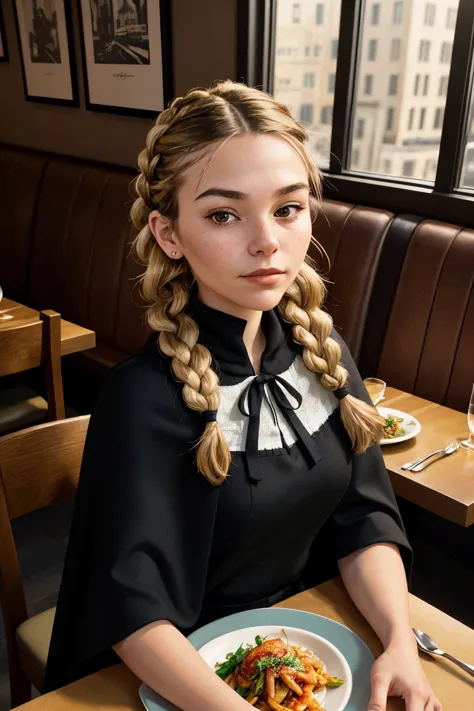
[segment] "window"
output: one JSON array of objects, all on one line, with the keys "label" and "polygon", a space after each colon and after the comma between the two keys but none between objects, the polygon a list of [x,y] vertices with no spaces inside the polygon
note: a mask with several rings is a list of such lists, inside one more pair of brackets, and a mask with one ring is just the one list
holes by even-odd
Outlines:
[{"label": "window", "polygon": [[401,24],[403,20],[403,2],[398,1],[400,2],[394,2],[393,11],[393,23],[396,24]]},{"label": "window", "polygon": [[414,174],[415,162],[412,160],[407,160],[403,162],[402,171],[402,175],[406,177],[412,177]]},{"label": "window", "polygon": [[430,77],[427,73],[424,77],[423,94],[423,96],[426,96],[428,94],[429,82]]},{"label": "window", "polygon": [[355,138],[358,139],[363,139],[364,135],[364,131],[365,123],[364,119],[358,119],[356,123],[356,129]]},{"label": "window", "polygon": [[394,96],[397,94],[398,84],[398,75],[391,75],[389,79],[389,88],[388,92],[389,96]]},{"label": "window", "polygon": [[365,75],[364,82],[364,94],[368,96],[372,95],[373,81],[373,75],[367,74],[369,75]]},{"label": "window", "polygon": [[330,106],[323,106],[321,110],[321,124],[326,124],[324,125],[331,123],[332,119],[332,107]]},{"label": "window", "polygon": [[454,30],[455,28],[456,21],[457,15],[457,8],[451,7],[453,8],[448,8],[447,12],[446,27],[447,29],[451,29]]},{"label": "window", "polygon": [[313,73],[305,73],[303,77],[303,86],[308,87],[314,88],[315,82],[315,74]]},{"label": "window", "polygon": [[312,124],[313,118],[313,104],[302,104],[300,107],[300,121],[307,124]]},{"label": "window", "polygon": [[373,5],[372,4],[371,19],[371,24],[374,25],[378,25],[379,23],[380,9],[380,4],[378,3]]},{"label": "window", "polygon": [[324,22],[324,5],[321,3],[317,3],[316,6],[316,16],[315,21],[317,25],[322,25]]},{"label": "window", "polygon": [[328,92],[332,94],[334,93],[335,89],[335,74],[329,74],[328,79]]},{"label": "window", "polygon": [[401,44],[401,40],[399,39],[392,39],[390,56],[390,60],[393,61],[398,61],[400,58]]},{"label": "window", "polygon": [[420,81],[420,76],[418,73],[415,77],[414,91],[414,95],[417,96],[418,94],[419,87]]},{"label": "window", "polygon": [[433,127],[436,130],[441,129],[442,127],[444,115],[444,109],[442,108],[437,108],[435,112],[435,115]]},{"label": "window", "polygon": [[448,76],[444,76],[440,77],[438,95],[440,97],[445,97],[447,94],[448,80]]},{"label": "window", "polygon": [[310,46],[306,46],[305,49],[305,57],[309,57],[310,55]]},{"label": "window", "polygon": [[424,128],[426,113],[426,108],[422,108],[420,112],[419,126],[419,130],[423,130]]},{"label": "window", "polygon": [[377,46],[377,40],[375,39],[370,39],[368,45],[368,59],[372,61],[376,60]]},{"label": "window", "polygon": [[413,128],[414,119],[415,113],[415,109],[413,108],[411,108],[409,112],[408,127],[408,131],[411,131]]},{"label": "window", "polygon": [[386,131],[391,131],[393,130],[394,118],[395,109],[392,107],[387,110],[386,125]]},{"label": "window", "polygon": [[429,58],[430,52],[431,42],[427,40],[420,40],[418,60],[421,62],[429,62]]},{"label": "window", "polygon": [[383,169],[383,173],[387,175],[391,174],[391,168],[392,170],[391,161],[387,159],[385,159],[384,162]]},{"label": "window", "polygon": [[443,42],[441,46],[441,50],[440,61],[441,63],[446,64],[451,62],[452,48],[452,44],[448,42]]},{"label": "window", "polygon": [[351,161],[352,165],[355,167],[359,164],[360,154],[360,153],[359,149],[354,149],[352,150]]},{"label": "window", "polygon": [[301,8],[300,3],[293,3],[292,10],[292,17],[293,23],[297,24],[300,23],[301,19]]},{"label": "window", "polygon": [[338,39],[333,39],[331,45],[331,59],[337,59],[338,51]]},{"label": "window", "polygon": [[424,23],[427,26],[432,26],[435,24],[436,6],[434,3],[430,2],[425,4],[425,8]]},{"label": "window", "polygon": [[315,57],[319,57],[320,51],[320,46],[319,44],[315,44],[313,50],[313,56]]}]

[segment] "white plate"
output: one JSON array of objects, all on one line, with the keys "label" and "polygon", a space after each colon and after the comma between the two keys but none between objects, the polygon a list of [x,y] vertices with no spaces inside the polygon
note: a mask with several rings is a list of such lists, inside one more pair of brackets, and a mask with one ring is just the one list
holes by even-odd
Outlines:
[{"label": "white plate", "polygon": [[382,417],[386,418],[389,414],[398,417],[403,418],[400,424],[405,430],[406,434],[401,436],[395,437],[391,439],[387,438],[382,439],[380,444],[382,445],[399,443],[410,439],[416,436],[421,430],[421,426],[418,420],[411,415],[401,411],[386,407],[377,407],[378,412]]},{"label": "white plate", "polygon": [[[351,695],[352,685],[352,674],[348,663],[339,649],[327,640],[306,630],[290,627],[284,627],[289,643],[303,647],[311,651],[323,661],[329,674],[344,680],[345,684],[340,687],[328,690],[323,689],[314,696],[320,704],[324,700],[324,711],[342,711],[346,706]],[[236,651],[241,644],[255,644],[255,639],[257,635],[268,638],[282,637],[282,628],[277,626],[264,626],[259,626],[246,628],[230,632],[214,639],[203,646],[198,650],[203,659],[215,670],[217,663],[224,661],[227,653]]]}]

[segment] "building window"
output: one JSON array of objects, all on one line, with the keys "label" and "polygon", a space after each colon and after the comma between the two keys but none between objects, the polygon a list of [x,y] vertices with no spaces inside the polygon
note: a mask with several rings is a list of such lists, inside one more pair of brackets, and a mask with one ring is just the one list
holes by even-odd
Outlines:
[{"label": "building window", "polygon": [[426,108],[422,108],[420,112],[419,126],[419,130],[423,130],[424,128],[426,113]]},{"label": "building window", "polygon": [[373,81],[373,75],[369,74],[365,75],[364,82],[364,94],[368,96],[372,95]]},{"label": "building window", "polygon": [[394,117],[395,111],[393,107],[392,107],[387,110],[386,125],[386,130],[388,131],[392,131],[393,129]]},{"label": "building window", "polygon": [[399,1],[398,2],[394,2],[393,13],[393,23],[396,24],[401,24],[403,21],[403,2]]},{"label": "building window", "polygon": [[356,127],[355,138],[358,139],[363,139],[364,133],[364,129],[365,123],[364,119],[357,119],[356,123]]},{"label": "building window", "polygon": [[408,160],[403,162],[402,171],[402,175],[406,177],[412,177],[414,174],[415,161],[411,160]]},{"label": "building window", "polygon": [[397,94],[398,86],[398,75],[391,75],[389,79],[389,88],[388,92],[389,96],[394,96]]},{"label": "building window", "polygon": [[317,25],[322,25],[324,21],[324,5],[321,3],[317,3],[316,6],[316,16],[315,21]]},{"label": "building window", "polygon": [[372,4],[371,19],[371,24],[374,25],[378,25],[379,23],[380,9],[380,4],[378,3],[373,5]]},{"label": "building window", "polygon": [[436,108],[433,128],[436,129],[441,129],[442,127],[443,120],[444,116],[444,109],[440,108]]},{"label": "building window", "polygon": [[352,150],[351,157],[351,167],[356,167],[359,162],[360,157],[360,153],[359,149],[356,148]]},{"label": "building window", "polygon": [[447,29],[455,29],[456,20],[457,16],[457,8],[448,8],[447,12],[447,16],[446,25]]},{"label": "building window", "polygon": [[300,107],[300,121],[307,124],[312,124],[313,118],[313,104],[302,104]]},{"label": "building window", "polygon": [[315,57],[319,57],[320,53],[320,46],[319,44],[315,44],[313,48],[313,56]]},{"label": "building window", "polygon": [[375,61],[376,57],[377,49],[377,40],[375,39],[370,39],[368,45],[368,60]]},{"label": "building window", "polygon": [[444,76],[440,77],[438,96],[443,97],[445,97],[447,94],[448,80],[448,76]]},{"label": "building window", "polygon": [[390,60],[393,61],[397,61],[400,59],[401,45],[401,40],[399,39],[392,39],[391,47]]},{"label": "building window", "polygon": [[420,76],[418,73],[415,77],[414,91],[414,95],[417,96],[418,94],[419,87],[420,81]]},{"label": "building window", "polygon": [[310,55],[310,46],[306,46],[305,49],[305,57],[309,57]]},{"label": "building window", "polygon": [[335,89],[335,74],[329,74],[328,77],[328,92],[332,94],[334,93]]},{"label": "building window", "polygon": [[423,97],[424,96],[426,96],[428,92],[429,84],[429,76],[428,74],[424,76]]},{"label": "building window", "polygon": [[384,162],[383,169],[383,173],[387,175],[391,174],[391,162],[389,159],[385,159]]},{"label": "building window", "polygon": [[300,23],[301,19],[301,8],[300,3],[293,3],[292,10],[292,17],[293,23],[297,24]]},{"label": "building window", "polygon": [[408,127],[408,131],[411,131],[413,127],[415,113],[415,109],[413,108],[411,108],[409,112]]},{"label": "building window", "polygon": [[427,40],[420,40],[418,60],[421,62],[429,62],[429,58],[430,52],[431,42]]},{"label": "building window", "polygon": [[338,39],[333,39],[331,45],[331,59],[337,59],[338,51]]},{"label": "building window", "polygon": [[314,88],[315,82],[315,74],[313,73],[305,73],[303,77],[303,86],[307,87]]},{"label": "building window", "polygon": [[434,3],[430,2],[425,4],[425,11],[424,22],[425,26],[432,26],[435,24],[436,6]]},{"label": "building window", "polygon": [[440,62],[444,64],[446,64],[450,63],[451,59],[452,49],[452,44],[448,42],[443,42],[441,48]]},{"label": "building window", "polygon": [[330,106],[324,106],[321,110],[321,124],[330,124],[332,121],[332,107]]}]

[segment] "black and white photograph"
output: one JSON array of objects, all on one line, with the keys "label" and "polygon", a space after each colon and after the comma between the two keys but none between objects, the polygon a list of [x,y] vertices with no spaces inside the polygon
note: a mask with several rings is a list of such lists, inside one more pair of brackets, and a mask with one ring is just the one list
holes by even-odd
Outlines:
[{"label": "black and white photograph", "polygon": [[25,97],[27,100],[78,106],[70,14],[70,3],[66,0],[15,0],[14,5],[25,91]]},{"label": "black and white photograph", "polygon": [[94,60],[95,64],[150,64],[150,48],[148,24],[147,0],[90,0],[91,21],[93,34]]},{"label": "black and white photograph", "polygon": [[9,61],[6,39],[5,30],[4,26],[2,13],[1,0],[0,1],[0,62],[5,62]]},{"label": "black and white photograph", "polygon": [[83,48],[85,91],[87,108],[92,110],[148,116],[155,115],[164,108],[165,103],[171,96],[171,79],[170,0],[80,0],[81,37]]}]

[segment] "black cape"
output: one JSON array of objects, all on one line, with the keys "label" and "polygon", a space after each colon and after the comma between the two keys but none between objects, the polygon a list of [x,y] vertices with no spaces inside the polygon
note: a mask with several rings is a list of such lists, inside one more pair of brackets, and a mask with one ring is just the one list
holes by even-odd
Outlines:
[{"label": "black cape", "polygon": [[[311,548],[325,542],[320,555],[335,561],[360,548],[380,542],[391,542],[399,546],[407,571],[412,555],[378,445],[361,455],[354,455],[340,419],[339,403],[303,365],[299,348],[291,339],[291,328],[273,311],[264,313],[262,322],[266,338],[260,377],[255,375],[242,339],[245,322],[194,301],[191,308],[200,329],[200,341],[210,348],[221,383],[221,402],[218,419],[233,454],[228,480],[221,487],[213,487],[196,469],[194,446],[204,429],[203,417],[183,404],[180,384],[171,376],[170,361],[159,352],[155,333],[138,354],[115,368],[105,381],[90,422],[43,690],[47,692],[119,661],[111,647],[145,625],[160,619],[169,620],[185,633],[210,620],[245,609],[270,605],[296,591]],[[370,401],[350,354],[338,334],[332,333],[342,346],[342,360],[349,372],[349,392]]]}]

